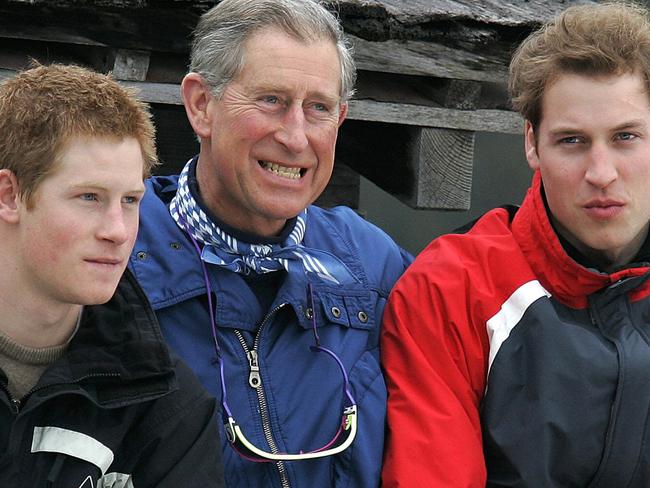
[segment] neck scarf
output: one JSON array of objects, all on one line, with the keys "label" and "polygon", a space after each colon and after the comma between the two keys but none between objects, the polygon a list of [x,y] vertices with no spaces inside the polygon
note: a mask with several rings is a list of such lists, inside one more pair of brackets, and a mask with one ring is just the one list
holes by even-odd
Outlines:
[{"label": "neck scarf", "polygon": [[188,183],[188,179],[192,160],[185,166],[179,177],[177,193],[170,203],[170,213],[178,226],[204,245],[201,256],[203,261],[228,269],[236,273],[247,274],[253,271],[260,274],[284,269],[290,273],[302,273],[333,284],[338,284],[358,282],[343,262],[329,252],[308,248],[302,245],[307,223],[307,209],[303,210],[295,220],[294,228],[283,242],[271,244],[251,244],[238,239],[228,234],[211,220],[195,199]]}]

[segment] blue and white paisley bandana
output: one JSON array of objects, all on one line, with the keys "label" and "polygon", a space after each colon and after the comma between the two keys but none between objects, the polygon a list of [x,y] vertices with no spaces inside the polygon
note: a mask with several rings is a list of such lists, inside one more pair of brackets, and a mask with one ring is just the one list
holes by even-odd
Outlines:
[{"label": "blue and white paisley bandana", "polygon": [[232,237],[211,221],[193,197],[188,183],[191,160],[185,166],[179,177],[177,193],[170,203],[170,212],[179,227],[204,244],[201,256],[202,261],[226,268],[237,273],[246,274],[252,271],[261,274],[285,269],[290,273],[302,273],[319,278],[333,284],[345,284],[358,282],[347,267],[335,256],[325,251],[308,248],[301,244],[306,230],[307,216],[306,209],[297,217],[294,228],[285,241],[278,244],[250,244]]}]

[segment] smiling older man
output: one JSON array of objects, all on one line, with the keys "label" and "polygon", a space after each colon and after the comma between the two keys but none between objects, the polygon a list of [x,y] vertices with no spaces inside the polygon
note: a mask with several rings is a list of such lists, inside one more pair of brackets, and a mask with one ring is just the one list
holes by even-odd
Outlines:
[{"label": "smiling older man", "polygon": [[378,339],[383,307],[391,287],[410,261],[389,237],[347,208],[323,209],[310,205],[321,193],[331,177],[338,128],[345,118],[355,76],[353,61],[335,17],[313,0],[225,0],[204,15],[196,29],[191,58],[191,72],[183,79],[182,94],[188,118],[200,141],[200,154],[189,161],[179,177],[152,178],[141,208],[142,225],[131,264],[153,304],[168,343],[187,360],[207,388],[222,404],[224,423],[224,459],[228,486],[285,487],[378,486],[384,435],[386,391],[379,364]]}]

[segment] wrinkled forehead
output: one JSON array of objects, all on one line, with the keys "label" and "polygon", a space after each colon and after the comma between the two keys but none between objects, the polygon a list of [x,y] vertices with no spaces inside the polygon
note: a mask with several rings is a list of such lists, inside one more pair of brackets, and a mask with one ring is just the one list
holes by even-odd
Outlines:
[{"label": "wrinkled forehead", "polygon": [[322,62],[322,52],[329,52],[335,57],[337,66],[336,71],[340,79],[342,78],[341,55],[338,44],[336,39],[324,33],[312,33],[308,35],[304,35],[276,26],[266,26],[251,31],[247,36],[242,45],[240,72],[248,65],[256,52],[262,57],[272,58],[284,55],[290,55],[292,49],[298,49],[302,48],[313,51],[313,57],[315,62]]},{"label": "wrinkled forehead", "polygon": [[301,82],[314,84],[331,89],[339,98],[342,84],[342,71],[339,54],[336,45],[327,39],[321,39],[305,41],[294,37],[279,29],[261,29],[254,35],[247,39],[240,69],[233,81],[255,86],[271,83],[275,83],[280,85]]}]

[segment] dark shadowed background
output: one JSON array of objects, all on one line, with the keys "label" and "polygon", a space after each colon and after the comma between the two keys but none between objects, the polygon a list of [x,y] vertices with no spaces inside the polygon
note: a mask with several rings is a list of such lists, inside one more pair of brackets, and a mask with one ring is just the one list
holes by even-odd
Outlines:
[{"label": "dark shadowed background", "polygon": [[379,188],[368,180],[362,177],[359,205],[359,211],[368,219],[388,232],[401,245],[414,254],[419,252],[434,238],[443,233],[451,232],[456,228],[476,218],[491,208],[504,204],[519,204],[522,199],[529,184],[532,174],[526,163],[523,146],[523,136],[488,133],[477,133],[475,150],[470,210],[463,211],[414,210]]}]

